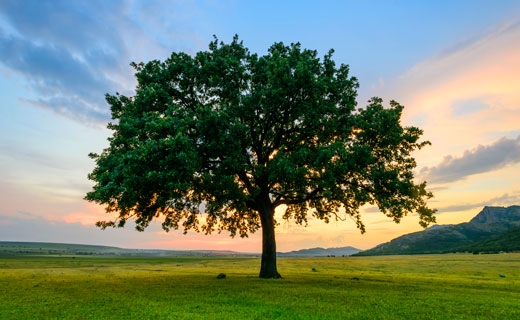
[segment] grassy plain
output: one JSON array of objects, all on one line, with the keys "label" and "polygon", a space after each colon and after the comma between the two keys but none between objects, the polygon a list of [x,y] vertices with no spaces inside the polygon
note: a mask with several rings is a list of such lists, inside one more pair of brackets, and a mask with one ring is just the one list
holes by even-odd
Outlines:
[{"label": "grassy plain", "polygon": [[[520,254],[475,255],[465,254],[447,254],[442,255],[316,258],[291,258],[279,259],[279,271],[285,277],[280,280],[262,280],[257,278],[259,258],[134,258],[95,256],[0,256],[0,319],[208,319],[520,319]],[[227,279],[216,279],[216,275],[222,272],[227,274]]]}]

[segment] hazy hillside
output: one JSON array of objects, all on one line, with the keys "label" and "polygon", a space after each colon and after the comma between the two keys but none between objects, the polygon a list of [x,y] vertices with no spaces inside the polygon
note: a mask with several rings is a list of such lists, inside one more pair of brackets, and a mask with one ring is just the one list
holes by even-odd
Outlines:
[{"label": "hazy hillside", "polygon": [[332,256],[330,255],[337,256],[349,256],[356,253],[360,252],[362,250],[349,246],[345,247],[329,248],[319,248],[321,247],[316,248],[304,249],[296,251],[286,252],[278,252],[276,256],[283,257],[315,257]]},{"label": "hazy hillside", "polygon": [[[107,246],[58,243],[34,242],[22,242],[0,241],[0,255],[50,255],[107,255],[130,256],[160,256],[164,257],[169,256],[259,256],[259,254],[238,252],[225,250],[188,250],[190,251],[174,250],[144,249],[129,249]],[[314,248],[276,254],[281,257],[316,257],[333,255],[338,256],[349,256],[362,250],[352,247],[341,247],[337,248]]]},{"label": "hazy hillside", "polygon": [[194,250],[190,251],[174,250],[144,249],[129,249],[107,246],[58,243],[32,242],[20,242],[0,241],[0,254],[17,254],[40,255],[108,255],[133,256],[255,256],[255,254],[240,253],[232,251],[206,250]]},{"label": "hazy hillside", "polygon": [[512,206],[507,208],[499,207],[486,207],[476,216],[469,222],[456,225],[435,226],[422,231],[401,236],[386,243],[379,245],[372,249],[358,253],[357,255],[385,255],[408,254],[442,253],[468,251],[469,246],[492,238],[504,233],[517,226],[520,226],[520,206]]}]

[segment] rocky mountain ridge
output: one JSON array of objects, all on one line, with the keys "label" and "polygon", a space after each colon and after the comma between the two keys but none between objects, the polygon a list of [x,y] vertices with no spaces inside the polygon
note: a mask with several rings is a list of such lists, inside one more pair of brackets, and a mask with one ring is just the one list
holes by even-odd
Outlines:
[{"label": "rocky mountain ridge", "polygon": [[[491,238],[499,236],[520,225],[520,206],[512,206],[508,207],[485,207],[472,219],[468,222],[455,225],[445,225],[433,226],[422,231],[404,235],[365,251],[359,253],[354,255],[387,255],[410,254],[421,254],[440,253],[472,251],[471,246]],[[513,246],[504,246],[504,241],[495,241],[496,246],[486,246],[493,251],[500,251],[503,249],[510,248]]]}]

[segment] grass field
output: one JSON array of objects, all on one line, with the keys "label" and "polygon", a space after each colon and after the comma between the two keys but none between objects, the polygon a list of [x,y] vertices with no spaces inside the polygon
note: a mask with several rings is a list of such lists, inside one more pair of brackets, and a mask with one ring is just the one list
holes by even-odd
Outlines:
[{"label": "grass field", "polygon": [[[520,254],[479,255],[461,254],[440,255],[327,258],[291,258],[279,259],[279,270],[284,278],[280,280],[262,280],[257,278],[259,263],[258,258],[127,258],[86,256],[8,256],[0,257],[0,319],[40,319],[44,318],[91,319],[520,319]],[[216,275],[222,272],[227,274],[227,279],[216,279]]]}]

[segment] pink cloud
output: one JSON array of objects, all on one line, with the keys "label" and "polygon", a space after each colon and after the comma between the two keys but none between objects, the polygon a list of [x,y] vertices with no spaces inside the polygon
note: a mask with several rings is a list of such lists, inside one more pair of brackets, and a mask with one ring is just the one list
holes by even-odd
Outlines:
[{"label": "pink cloud", "polygon": [[[388,93],[405,104],[405,121],[421,115],[425,121],[421,126],[425,131],[426,138],[432,141],[433,145],[422,152],[423,160],[438,161],[445,155],[463,151],[478,144],[488,144],[492,142],[486,133],[494,131],[518,130],[520,121],[520,34],[520,23],[516,22],[494,28],[477,40],[448,53],[435,56],[418,64],[393,83]],[[454,116],[453,105],[462,100],[477,100],[490,107],[460,116]]]},{"label": "pink cloud", "polygon": [[68,223],[79,223],[83,225],[88,225],[90,226],[94,225],[97,221],[110,219],[110,217],[105,211],[102,206],[96,204],[90,203],[85,202],[83,210],[79,211],[73,212],[62,217],[62,220]]}]

